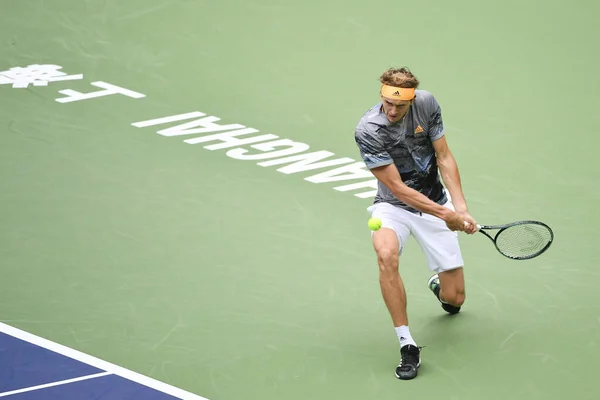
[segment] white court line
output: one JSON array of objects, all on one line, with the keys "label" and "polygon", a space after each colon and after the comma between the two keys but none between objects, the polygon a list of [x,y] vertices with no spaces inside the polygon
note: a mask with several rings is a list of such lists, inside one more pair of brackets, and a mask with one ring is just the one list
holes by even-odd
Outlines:
[{"label": "white court line", "polygon": [[184,400],[208,400],[208,399],[153,379],[100,359],[59,344],[37,336],[0,322],[0,331],[14,337],[31,343],[73,359],[132,381],[178,398]]},{"label": "white court line", "polygon": [[113,375],[109,372],[102,372],[104,373],[99,373],[65,380],[24,388],[7,392],[0,393],[0,397],[10,396],[10,395],[33,391],[46,388],[72,383],[85,380],[92,379],[99,377],[109,375]]}]

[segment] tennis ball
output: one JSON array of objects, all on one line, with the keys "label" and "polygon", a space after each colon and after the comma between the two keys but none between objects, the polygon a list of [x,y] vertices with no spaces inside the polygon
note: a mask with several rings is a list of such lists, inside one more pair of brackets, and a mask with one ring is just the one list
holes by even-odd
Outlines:
[{"label": "tennis ball", "polygon": [[372,231],[376,231],[380,229],[382,225],[382,221],[378,218],[370,218],[368,221],[368,226]]}]

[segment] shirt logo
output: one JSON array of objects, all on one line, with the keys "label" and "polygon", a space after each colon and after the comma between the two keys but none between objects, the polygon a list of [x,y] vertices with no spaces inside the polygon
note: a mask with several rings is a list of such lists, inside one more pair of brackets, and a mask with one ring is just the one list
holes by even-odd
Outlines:
[{"label": "shirt logo", "polygon": [[423,129],[419,124],[415,130],[415,134],[419,134],[425,131]]}]

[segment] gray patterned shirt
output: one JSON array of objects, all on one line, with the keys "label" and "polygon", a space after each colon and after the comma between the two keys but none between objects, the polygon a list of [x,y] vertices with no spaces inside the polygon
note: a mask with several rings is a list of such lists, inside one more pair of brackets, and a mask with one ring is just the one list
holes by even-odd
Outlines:
[{"label": "gray patterned shirt", "polygon": [[[432,142],[444,136],[444,130],[440,107],[432,94],[424,90],[416,90],[416,99],[403,119],[396,123],[389,122],[382,110],[382,104],[378,103],[364,114],[357,125],[355,131],[355,140],[363,160],[369,169],[394,163],[404,183],[408,186],[418,191],[436,203],[443,204],[447,201],[447,196],[439,177],[435,153]],[[373,203],[386,202],[413,212],[419,212],[396,198],[388,188],[382,183],[378,181],[378,190]]]}]

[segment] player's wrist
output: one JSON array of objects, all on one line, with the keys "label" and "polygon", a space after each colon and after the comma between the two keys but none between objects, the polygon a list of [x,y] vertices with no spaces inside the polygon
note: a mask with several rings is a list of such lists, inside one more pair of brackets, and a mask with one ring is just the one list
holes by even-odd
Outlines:
[{"label": "player's wrist", "polygon": [[457,214],[457,213],[448,208],[441,206],[439,213],[439,218],[440,218],[446,222],[448,222],[454,218]]},{"label": "player's wrist", "polygon": [[466,205],[464,206],[455,206],[455,209],[456,213],[468,213],[468,209]]}]

